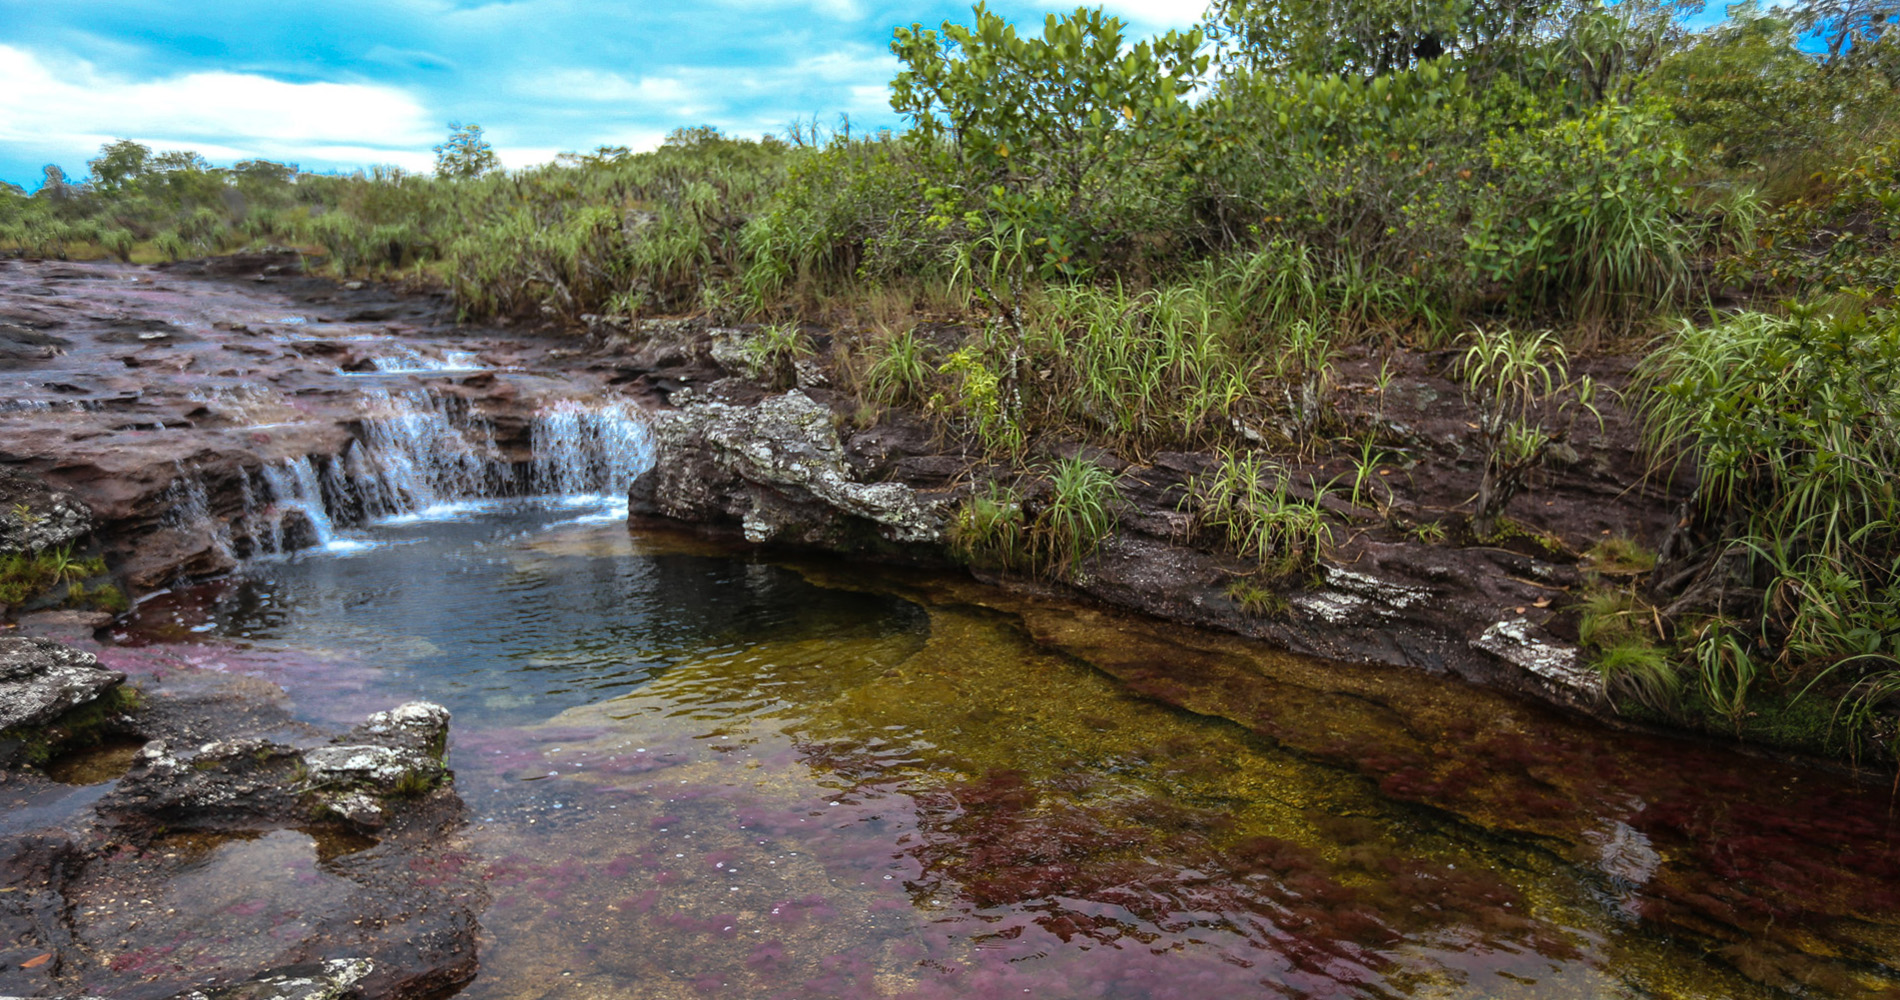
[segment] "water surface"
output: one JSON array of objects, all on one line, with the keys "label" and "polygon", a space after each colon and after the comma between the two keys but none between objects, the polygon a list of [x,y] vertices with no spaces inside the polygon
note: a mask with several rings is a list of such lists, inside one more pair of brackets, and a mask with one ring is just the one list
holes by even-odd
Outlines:
[{"label": "water surface", "polygon": [[354,551],[255,562],[233,583],[150,602],[129,640],[162,642],[115,655],[162,657],[260,674],[285,684],[306,716],[343,724],[410,696],[436,699],[454,710],[453,763],[492,894],[475,997],[1649,997],[1896,996],[1900,865],[1884,793],[1706,747],[1611,733],[1416,672],[1319,663],[1184,629],[999,594],[963,581],[886,575],[838,564],[792,567],[675,538],[630,534],[610,510],[491,504],[455,519],[381,525]]}]

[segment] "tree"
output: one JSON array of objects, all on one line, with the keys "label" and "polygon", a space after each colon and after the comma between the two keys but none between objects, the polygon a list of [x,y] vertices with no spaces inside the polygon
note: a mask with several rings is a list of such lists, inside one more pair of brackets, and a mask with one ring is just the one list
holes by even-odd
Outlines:
[{"label": "tree", "polygon": [[450,122],[451,135],[442,143],[432,148],[436,158],[436,172],[438,177],[446,179],[465,179],[477,177],[500,168],[500,161],[484,136],[482,125],[471,123]]},{"label": "tree", "polygon": [[127,138],[101,146],[99,157],[88,162],[94,183],[102,191],[110,193],[119,191],[151,169],[152,149]]},{"label": "tree", "polygon": [[1403,71],[1446,55],[1481,77],[1492,69],[1506,66],[1529,46],[1558,36],[1577,15],[1616,8],[1625,22],[1657,5],[1649,0],[1627,0],[1606,4],[1588,0],[1215,0],[1208,13],[1208,31],[1236,63],[1253,69],[1371,77]]},{"label": "tree", "polygon": [[1878,46],[1900,23],[1900,0],[1807,0],[1794,7],[1794,24],[1803,37],[1819,39],[1826,47],[1826,62],[1836,63],[1845,55],[1865,52]]},{"label": "tree", "polygon": [[46,164],[43,168],[43,182],[37,194],[38,197],[55,202],[67,201],[78,193],[78,186],[69,182],[63,168],[55,164]]},{"label": "tree", "polygon": [[1066,265],[1067,249],[1053,244],[1058,239],[1094,240],[1088,221],[1102,201],[1139,170],[1172,154],[1166,140],[1188,109],[1184,97],[1208,66],[1200,31],[1177,32],[1125,47],[1122,22],[1097,9],[1079,8],[1067,16],[1048,15],[1040,37],[1018,35],[1013,26],[978,3],[972,27],[945,22],[940,32],[917,25],[897,29],[891,48],[906,66],[892,82],[891,107],[912,120],[914,138],[927,145],[946,144],[956,159],[956,182],[968,192],[981,192],[990,223],[1005,222],[1049,243],[1053,261]]}]

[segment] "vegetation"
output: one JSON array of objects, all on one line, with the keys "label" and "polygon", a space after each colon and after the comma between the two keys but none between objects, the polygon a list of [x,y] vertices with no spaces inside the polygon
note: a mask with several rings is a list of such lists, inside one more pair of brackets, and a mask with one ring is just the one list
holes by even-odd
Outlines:
[{"label": "vegetation", "polygon": [[106,584],[87,592],[82,581],[105,575],[108,571],[101,557],[76,557],[68,547],[37,552],[18,552],[0,556],[0,606],[19,606],[64,584],[70,604],[90,603],[109,610],[123,610],[125,598],[114,586]]},{"label": "vegetation", "polygon": [[[1503,5],[1441,0],[1216,0],[1199,30],[1134,40],[1116,19],[1085,8],[1022,32],[979,4],[967,22],[897,29],[891,105],[909,124],[901,134],[803,126],[756,141],[685,127],[649,153],[606,147],[533,168],[500,170],[477,125],[456,126],[429,177],[388,169],[334,177],[258,160],[215,168],[196,155],[112,142],[76,181],[52,166],[37,193],[0,188],[0,251],[152,261],[262,246],[295,246],[328,271],[445,286],[464,316],[585,327],[607,320],[688,313],[765,328],[746,342],[761,379],[790,385],[792,364],[821,354],[797,331],[822,326],[867,403],[922,411],[986,470],[955,525],[958,551],[985,566],[1074,577],[1116,523],[1117,481],[1102,464],[1058,458],[1083,445],[1135,462],[1169,450],[1213,450],[1217,458],[1184,499],[1192,537],[1256,567],[1234,600],[1258,611],[1277,582],[1309,572],[1346,530],[1385,530],[1424,545],[1494,539],[1571,432],[1598,420],[1587,360],[1622,350],[1648,354],[1624,404],[1642,414],[1660,469],[1693,473],[1693,513],[1645,570],[1600,555],[1583,605],[1587,645],[1619,694],[1660,712],[1743,727],[1758,708],[1832,699],[1849,725],[1900,692],[1900,546],[1893,478],[1900,354],[1900,11],[1891,0],[1732,7],[1720,25],[1689,31],[1684,2],[1545,0]],[[1348,412],[1345,358],[1445,350],[1473,415],[1472,500],[1457,510],[1400,509],[1384,475],[1409,453],[1385,412],[1386,371],[1371,418]],[[1327,496],[1342,466],[1350,496]]]}]

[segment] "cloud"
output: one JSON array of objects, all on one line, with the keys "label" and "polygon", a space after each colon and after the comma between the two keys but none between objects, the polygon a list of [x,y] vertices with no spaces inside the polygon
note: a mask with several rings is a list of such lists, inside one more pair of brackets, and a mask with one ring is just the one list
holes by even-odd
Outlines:
[{"label": "cloud", "polygon": [[1138,29],[1149,32],[1164,32],[1170,29],[1188,29],[1199,20],[1205,9],[1206,4],[1187,0],[1102,0],[1101,4],[1107,13],[1120,17]]},{"label": "cloud", "polygon": [[257,74],[216,71],[187,73],[154,80],[128,80],[100,72],[92,63],[74,60],[59,63],[22,48],[0,44],[0,123],[0,143],[22,150],[69,156],[72,149],[89,149],[117,137],[128,137],[159,148],[193,148],[212,156],[337,160],[344,162],[430,162],[426,152],[440,126],[415,99],[397,88],[360,83],[288,82]]}]

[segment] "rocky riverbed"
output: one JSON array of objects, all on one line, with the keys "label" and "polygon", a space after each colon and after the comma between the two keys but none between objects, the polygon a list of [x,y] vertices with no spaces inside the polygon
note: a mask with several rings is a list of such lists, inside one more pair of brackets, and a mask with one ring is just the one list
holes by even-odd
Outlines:
[{"label": "rocky riverbed", "polygon": [[[671,320],[570,331],[460,327],[435,295],[307,277],[289,252],[156,268],[0,260],[0,364],[14,387],[0,406],[0,555],[32,556],[39,578],[5,609],[0,680],[0,996],[433,997],[475,976],[477,931],[488,893],[466,840],[466,807],[445,764],[448,713],[426,702],[364,706],[340,725],[313,725],[270,680],[178,659],[112,656],[111,625],[130,603],[230,573],[245,560],[364,545],[352,527],[525,494],[625,498],[635,522],[684,526],[734,545],[810,549],[943,569],[955,507],[994,470],[946,429],[914,413],[865,409],[835,384],[842,374],[828,338],[786,372],[759,372],[750,329]],[[1815,924],[1888,927],[1887,875],[1876,873],[1846,901],[1804,894],[1851,871],[1875,834],[1858,826],[1818,849],[1802,837],[1762,838],[1754,851],[1772,868],[1819,849],[1848,859],[1783,890],[1765,918],[1720,889],[1724,861],[1703,856],[1702,791],[1643,778],[1640,752],[1616,756],[1546,717],[1486,703],[1510,732],[1484,732],[1388,674],[1317,697],[1324,684],[1258,667],[1262,644],[1344,662],[1454,676],[1626,727],[1581,657],[1563,595],[1597,568],[1583,554],[1602,537],[1629,536],[1662,547],[1677,524],[1670,483],[1647,478],[1630,416],[1614,402],[1512,514],[1523,529],[1505,541],[1470,545],[1411,529],[1455,516],[1477,482],[1468,421],[1442,355],[1407,355],[1372,400],[1373,358],[1342,363],[1342,405],[1404,444],[1377,523],[1348,519],[1321,571],[1271,615],[1243,605],[1231,587],[1245,567],[1186,531],[1181,491],[1212,462],[1207,454],[1161,452],[1134,463],[1072,443],[1043,442],[1043,458],[1088,455],[1119,473],[1124,502],[1117,534],[1060,582],[976,572],[985,585],[932,583],[911,595],[918,605],[999,608],[1046,648],[1080,658],[1135,693],[1233,724],[1484,829],[1594,858],[1598,839],[1654,826],[1654,802],[1680,802],[1681,872],[1638,842],[1645,920],[1720,943],[1737,969],[1767,940],[1775,954],[1751,980],[1836,982],[1839,945],[1779,930],[1777,913]],[[1313,721],[1346,717],[1378,737],[1349,741]],[[1627,380],[1627,362],[1593,362],[1607,385]],[[1225,632],[1175,642],[1171,622]],[[1296,471],[1319,482],[1343,472],[1317,460]],[[1589,774],[1644,792],[1593,792]],[[204,626],[179,613],[174,641]],[[900,575],[880,584],[896,594],[916,585]],[[1783,807],[1746,800],[1764,817]]]}]

